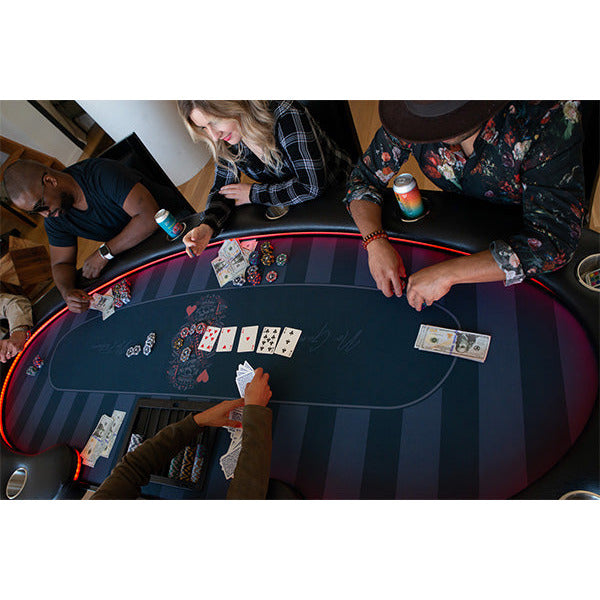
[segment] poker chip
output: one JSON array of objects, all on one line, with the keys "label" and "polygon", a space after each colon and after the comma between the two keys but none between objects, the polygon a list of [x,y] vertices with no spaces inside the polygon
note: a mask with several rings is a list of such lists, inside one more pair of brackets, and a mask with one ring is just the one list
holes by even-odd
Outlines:
[{"label": "poker chip", "polygon": [[274,282],[277,278],[277,272],[273,270],[272,270],[268,272],[265,277],[266,281],[270,283]]},{"label": "poker chip", "polygon": [[173,348],[177,350],[181,348],[184,344],[184,340],[180,337],[177,337],[173,342]]},{"label": "poker chip", "polygon": [[203,335],[206,329],[206,323],[202,322],[196,324],[196,333],[199,335]]},{"label": "poker chip", "polygon": [[264,253],[272,253],[273,251],[273,247],[270,241],[263,241],[260,246],[260,250]]},{"label": "poker chip", "polygon": [[35,368],[37,367],[29,366],[26,371],[26,375],[31,376],[36,376],[39,369]]},{"label": "poker chip", "polygon": [[275,262],[275,257],[271,254],[266,253],[262,255],[261,259],[261,263],[266,266],[270,266],[271,265]]},{"label": "poker chip", "polygon": [[180,357],[180,361],[182,362],[186,362],[190,357],[191,353],[191,347],[187,347],[182,350]]},{"label": "poker chip", "polygon": [[249,258],[249,264],[255,266],[253,265],[258,265],[260,256],[258,251],[255,250],[250,253]]},{"label": "poker chip", "polygon": [[137,344],[134,346],[133,347],[133,355],[139,355],[142,349],[141,345]]},{"label": "poker chip", "polygon": [[282,253],[276,256],[276,264],[279,266],[284,266],[287,262],[288,258],[286,254]]},{"label": "poker chip", "polygon": [[196,332],[196,325],[194,322],[190,327],[190,334],[195,334]]},{"label": "poker chip", "polygon": [[240,276],[238,276],[233,279],[233,285],[236,286],[243,286],[245,282],[245,281],[244,277]]},{"label": "poker chip", "polygon": [[152,346],[150,345],[144,345],[144,346],[142,351],[145,356],[147,356],[150,354],[152,350]]},{"label": "poker chip", "polygon": [[43,367],[44,361],[41,356],[37,355],[33,360],[32,362],[33,366],[37,368],[37,369],[41,368],[42,365]]},{"label": "poker chip", "polygon": [[190,329],[186,326],[184,326],[181,330],[179,335],[183,338],[187,337],[190,333]]}]

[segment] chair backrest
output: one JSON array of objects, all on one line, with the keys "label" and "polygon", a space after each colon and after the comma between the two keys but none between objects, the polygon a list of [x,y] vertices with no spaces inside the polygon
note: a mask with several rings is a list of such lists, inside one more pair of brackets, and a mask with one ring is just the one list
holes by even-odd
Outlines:
[{"label": "chair backrest", "polygon": [[326,134],[348,153],[353,162],[356,162],[362,154],[359,140],[354,123],[349,103],[345,100],[300,100],[299,103],[308,108],[309,112]]},{"label": "chair backrest", "polygon": [[164,208],[170,211],[176,218],[180,219],[196,213],[194,209],[172,182],[136,134],[132,133],[100,154],[99,157],[115,160],[126,166],[137,170],[149,180],[152,185],[149,186],[160,208]]},{"label": "chair backrest", "polygon": [[600,160],[600,101],[596,100],[583,100],[580,107],[581,111],[582,125],[584,134],[583,149],[583,159],[585,190],[585,200],[588,213],[588,218],[594,191],[595,184],[600,185],[598,181]]}]

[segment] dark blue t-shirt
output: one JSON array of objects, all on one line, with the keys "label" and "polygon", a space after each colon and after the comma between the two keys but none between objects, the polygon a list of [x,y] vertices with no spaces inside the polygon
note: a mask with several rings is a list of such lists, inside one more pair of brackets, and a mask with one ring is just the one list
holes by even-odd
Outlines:
[{"label": "dark blue t-shirt", "polygon": [[142,174],[110,159],[92,158],[75,164],[62,171],[71,175],[83,190],[88,207],[85,211],[70,208],[63,216],[45,218],[44,223],[50,245],[60,247],[77,246],[77,237],[105,242],[116,236],[129,222],[131,218],[122,207],[126,198],[132,189],[138,182],[142,182]]}]

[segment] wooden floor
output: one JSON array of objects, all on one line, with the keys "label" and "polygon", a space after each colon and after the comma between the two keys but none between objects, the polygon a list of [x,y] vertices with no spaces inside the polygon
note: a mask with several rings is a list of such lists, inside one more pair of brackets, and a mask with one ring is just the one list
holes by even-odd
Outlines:
[{"label": "wooden floor", "polygon": [[[378,102],[370,100],[351,100],[349,103],[359,139],[363,151],[367,148],[373,136],[381,124],[379,119],[377,107]],[[211,159],[193,178],[179,187],[180,191],[197,212],[204,210],[208,193],[212,185],[214,173],[214,164]],[[406,171],[412,173],[421,189],[438,190],[439,188],[423,175],[415,159],[412,156],[402,169]],[[42,223],[43,219],[39,216],[37,219],[40,225],[33,229],[21,223],[18,228],[27,239],[47,245],[47,240]],[[600,185],[596,184],[595,192],[590,219],[590,228],[600,233]],[[96,250],[99,243],[87,240],[80,240],[78,251],[77,266],[80,267],[89,254]],[[2,219],[8,218],[5,210],[2,211]]]}]

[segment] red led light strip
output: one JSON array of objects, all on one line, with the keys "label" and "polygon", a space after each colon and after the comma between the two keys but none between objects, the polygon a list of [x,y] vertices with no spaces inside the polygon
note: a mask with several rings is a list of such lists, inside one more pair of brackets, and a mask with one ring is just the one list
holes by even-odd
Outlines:
[{"label": "red led light strip", "polygon": [[73,477],[73,481],[76,481],[79,477],[81,470],[82,464],[82,460],[80,452],[76,449],[74,449],[76,453],[77,457],[77,465],[75,473]]},{"label": "red led light strip", "polygon": [[[6,444],[12,448],[5,435],[3,423],[3,405],[8,385],[13,371],[26,348],[33,340],[37,336],[59,317],[69,309],[65,306],[35,331],[25,345],[23,351],[16,356],[6,376],[0,395],[0,435]],[[241,236],[237,238],[241,240],[282,237],[326,235],[330,236],[361,237],[360,233],[347,232],[307,231],[305,232],[289,232]],[[185,249],[139,266],[115,277],[109,281],[93,289],[88,293],[93,294],[99,290],[109,287],[117,281],[137,272],[143,270],[160,263],[186,254]],[[426,247],[467,256],[471,253],[439,245],[396,237],[389,237],[392,241]],[[555,295],[552,290],[534,278],[529,280],[535,283],[551,294]],[[220,244],[225,240],[209,243],[207,247],[211,247]]]}]

